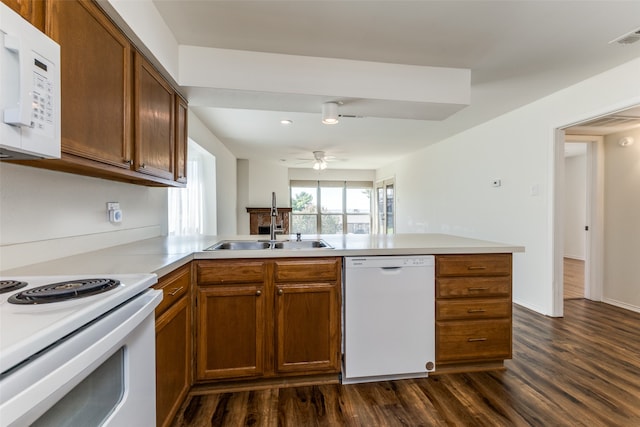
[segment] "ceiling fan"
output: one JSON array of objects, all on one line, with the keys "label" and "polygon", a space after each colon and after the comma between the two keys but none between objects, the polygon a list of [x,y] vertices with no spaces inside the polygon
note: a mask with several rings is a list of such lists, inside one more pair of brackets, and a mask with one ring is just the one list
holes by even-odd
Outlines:
[{"label": "ceiling fan", "polygon": [[332,161],[337,160],[335,156],[326,155],[325,151],[312,151],[313,157],[314,158],[298,159],[307,162],[312,161],[313,163],[312,168],[315,170],[323,170],[327,168],[328,162]]}]

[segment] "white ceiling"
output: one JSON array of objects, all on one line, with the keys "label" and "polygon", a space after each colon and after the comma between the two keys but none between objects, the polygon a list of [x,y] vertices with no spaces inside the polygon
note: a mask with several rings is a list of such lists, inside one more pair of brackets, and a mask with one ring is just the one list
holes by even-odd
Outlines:
[{"label": "white ceiling", "polygon": [[[336,125],[321,125],[321,102],[337,98],[335,94],[309,96],[306,107],[294,108],[279,91],[254,93],[221,87],[214,90],[185,86],[192,109],[223,143],[239,158],[269,160],[290,166],[306,166],[297,159],[312,158],[312,151],[321,150],[341,160],[329,165],[333,168],[372,169],[582,80],[640,56],[640,43],[628,45],[608,44],[611,40],[640,28],[640,1],[398,1],[319,1],[309,0],[287,1],[220,1],[152,0],[179,44],[237,50],[423,66],[471,69],[470,105],[442,120],[418,120],[397,118],[392,103],[378,117],[344,118]],[[284,127],[279,121],[284,118],[293,120],[293,125]],[[253,70],[253,77],[259,78],[261,70]]]}]

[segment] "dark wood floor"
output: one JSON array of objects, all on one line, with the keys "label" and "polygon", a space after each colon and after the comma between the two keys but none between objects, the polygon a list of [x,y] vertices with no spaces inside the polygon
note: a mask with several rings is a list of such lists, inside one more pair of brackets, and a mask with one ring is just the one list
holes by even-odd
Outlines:
[{"label": "dark wood floor", "polygon": [[565,301],[565,317],[560,319],[543,316],[514,305],[513,360],[506,362],[507,370],[487,373],[452,374],[414,380],[392,381],[368,384],[312,386],[193,396],[187,399],[173,426],[479,426],[640,426],[640,314],[604,304],[577,299]]}]

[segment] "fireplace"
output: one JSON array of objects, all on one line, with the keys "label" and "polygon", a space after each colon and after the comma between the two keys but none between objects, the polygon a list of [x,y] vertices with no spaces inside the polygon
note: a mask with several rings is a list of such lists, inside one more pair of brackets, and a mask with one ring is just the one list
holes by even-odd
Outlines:
[{"label": "fireplace", "polygon": [[[250,234],[254,235],[263,234],[269,235],[271,219],[270,215],[271,209],[269,208],[254,208],[246,207],[247,211],[250,215]],[[290,234],[290,216],[291,208],[279,208],[276,223],[282,226],[283,234]]]}]

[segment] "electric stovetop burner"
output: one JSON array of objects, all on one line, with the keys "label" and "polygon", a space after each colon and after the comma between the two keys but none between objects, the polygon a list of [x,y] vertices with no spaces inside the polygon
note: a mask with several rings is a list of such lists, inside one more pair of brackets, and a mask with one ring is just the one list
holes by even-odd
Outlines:
[{"label": "electric stovetop burner", "polygon": [[94,295],[108,291],[120,285],[120,280],[98,278],[96,279],[91,278],[54,283],[25,290],[17,293],[9,297],[7,301],[14,304],[42,304],[69,300]]},{"label": "electric stovetop burner", "polygon": [[27,286],[27,282],[14,280],[0,280],[0,294],[5,293],[11,292],[24,287]]}]

